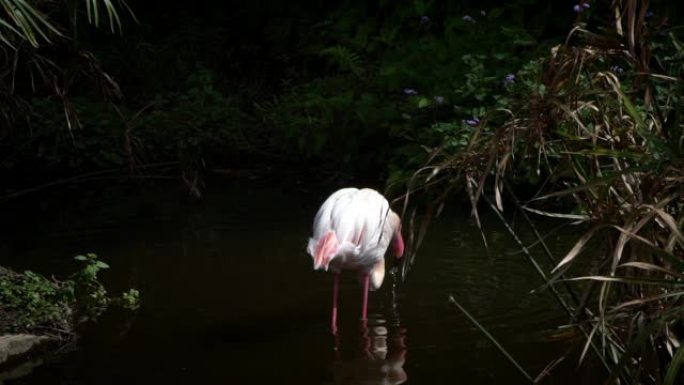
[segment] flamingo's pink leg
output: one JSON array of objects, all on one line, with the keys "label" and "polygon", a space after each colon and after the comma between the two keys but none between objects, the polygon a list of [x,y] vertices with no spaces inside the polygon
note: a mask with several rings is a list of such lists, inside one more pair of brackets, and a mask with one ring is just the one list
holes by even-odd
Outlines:
[{"label": "flamingo's pink leg", "polygon": [[335,335],[337,334],[337,320],[338,298],[339,287],[340,273],[333,273],[333,280],[334,284],[333,289],[333,300],[332,313],[331,326],[332,334]]},{"label": "flamingo's pink leg", "polygon": [[363,321],[367,321],[367,306],[368,302],[369,286],[369,280],[370,278],[369,274],[364,274],[363,277],[364,281],[363,296],[362,313],[361,320]]}]

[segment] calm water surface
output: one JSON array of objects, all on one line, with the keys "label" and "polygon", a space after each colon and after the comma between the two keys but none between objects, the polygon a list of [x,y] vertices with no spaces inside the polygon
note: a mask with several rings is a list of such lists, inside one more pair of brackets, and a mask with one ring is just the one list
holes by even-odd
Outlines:
[{"label": "calm water surface", "polygon": [[[549,294],[529,295],[541,282],[494,219],[484,220],[491,249],[487,251],[466,212],[449,212],[433,223],[406,281],[398,284],[389,276],[381,290],[371,294],[368,326],[359,324],[361,290],[354,274],[343,276],[340,298],[340,337],[335,341],[328,330],[333,277],[323,272],[314,272],[305,248],[317,207],[331,191],[303,193],[247,184],[211,188],[201,202],[186,202],[174,188],[124,194],[120,192],[80,198],[78,190],[72,193],[78,202],[40,208],[40,204],[31,202],[26,219],[8,215],[3,215],[0,261],[16,268],[65,274],[74,268],[73,255],[94,251],[113,267],[101,275],[112,294],[133,286],[141,290],[143,306],[132,319],[117,311],[108,312],[95,327],[87,327],[74,350],[34,368],[28,376],[5,382],[9,384],[245,384],[269,382],[302,384],[432,384],[445,382],[469,384],[524,384],[526,380],[466,318],[447,301],[451,294],[483,323],[533,376],[572,344],[568,341],[552,341],[547,337],[566,319]],[[591,383],[589,375],[574,371],[575,361],[566,360],[545,383],[554,384]],[[566,252],[572,245],[562,237],[550,241],[556,253]]]}]

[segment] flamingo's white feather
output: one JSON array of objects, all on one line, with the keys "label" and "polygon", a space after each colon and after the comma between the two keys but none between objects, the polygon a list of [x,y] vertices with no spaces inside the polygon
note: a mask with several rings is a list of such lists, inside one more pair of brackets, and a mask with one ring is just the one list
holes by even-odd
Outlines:
[{"label": "flamingo's white feather", "polygon": [[323,203],[315,217],[313,228],[313,237],[309,239],[307,251],[313,258],[319,242],[330,232],[333,231],[339,244],[330,259],[330,269],[336,272],[343,270],[358,270],[371,276],[371,287],[375,289],[379,288],[384,278],[384,255],[400,223],[399,217],[394,212],[390,210],[388,201],[377,191],[369,189],[344,188],[335,192]]}]

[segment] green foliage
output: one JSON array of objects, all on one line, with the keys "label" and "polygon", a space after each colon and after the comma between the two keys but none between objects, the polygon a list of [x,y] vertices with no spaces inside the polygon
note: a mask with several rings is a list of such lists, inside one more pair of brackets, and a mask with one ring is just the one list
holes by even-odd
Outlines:
[{"label": "green foliage", "polygon": [[77,310],[76,312],[80,319],[84,320],[91,319],[95,319],[106,309],[109,304],[110,300],[107,295],[107,291],[98,279],[97,275],[101,270],[110,269],[107,264],[99,260],[96,254],[92,253],[84,255],[79,255],[73,258],[82,263],[82,268],[69,278],[73,282],[76,301],[74,304]]},{"label": "green foliage", "polygon": [[10,274],[0,275],[0,297],[1,309],[0,324],[2,331],[14,331],[44,327],[51,327],[65,330],[69,328],[71,318],[73,313],[71,305],[75,301],[73,282],[57,283],[31,271],[27,271],[20,275]]},{"label": "green foliage", "polygon": [[57,170],[87,171],[93,169],[104,169],[120,167],[126,164],[123,151],[123,135],[125,128],[123,120],[110,105],[84,98],[75,98],[70,101],[68,113],[74,123],[70,128],[66,123],[64,106],[58,101],[34,97],[31,101],[31,131],[20,132],[12,138],[17,148],[11,156],[4,159],[2,166],[10,169],[16,164],[27,164],[32,159]]},{"label": "green foliage", "polygon": [[218,90],[215,86],[214,72],[198,64],[196,69],[187,79],[183,90],[156,96],[150,111],[140,117],[134,134],[142,152],[156,154],[158,161],[167,160],[178,160],[182,162],[206,158],[213,159],[228,156],[248,147],[249,143],[245,138],[246,134],[242,131],[245,118],[233,97]]},{"label": "green foliage", "polygon": [[111,298],[99,280],[98,273],[110,267],[98,258],[95,253],[82,254],[73,258],[81,264],[81,268],[64,281],[49,279],[39,274],[29,271],[20,274],[9,271],[0,272],[0,332],[13,332],[30,331],[38,333],[71,333],[74,326],[85,321],[96,320],[109,305],[113,303],[130,310],[136,310],[140,304],[140,296],[138,290],[132,289],[117,298]]},{"label": "green foliage", "polygon": [[[338,164],[340,159],[349,168],[367,169],[370,165],[381,170],[389,167],[392,171],[391,180],[403,180],[408,178],[410,170],[428,157],[421,145],[438,145],[443,135],[453,136],[456,143],[463,138],[463,120],[478,116],[491,107],[506,105],[507,86],[504,81],[506,75],[517,72],[523,64],[546,46],[531,47],[538,42],[539,31],[525,29],[518,12],[520,6],[513,5],[467,15],[468,9],[454,8],[442,14],[435,3],[380,5],[381,10],[370,7],[344,5],[316,26],[301,44],[301,52],[315,62],[320,57],[325,58],[326,71],[287,90],[272,103],[259,103],[259,111],[265,124],[279,128],[283,136],[274,138],[306,158],[323,158]],[[455,110],[457,121],[430,126],[451,116]],[[365,158],[364,153],[375,151],[374,160]],[[372,17],[373,12],[384,12],[384,18]]]},{"label": "green foliage", "polygon": [[343,46],[337,45],[337,46],[325,48],[319,52],[322,57],[328,58],[331,64],[338,66],[340,70],[344,72],[347,71],[356,76],[360,76],[363,70],[360,56]]},{"label": "green foliage", "polygon": [[[121,163],[112,152],[88,153],[92,148],[109,141],[111,133],[100,130],[99,115],[84,120],[76,114],[77,109],[71,97],[78,95],[91,100],[95,90],[104,100],[121,97],[121,92],[113,78],[102,70],[97,59],[79,43],[77,38],[81,29],[108,24],[113,34],[115,29],[121,30],[122,18],[122,9],[135,18],[124,0],[27,1],[23,0],[0,0],[0,45],[3,49],[5,59],[0,66],[0,135],[0,170],[14,172],[14,176],[31,168],[30,179],[41,175],[44,165],[53,166],[61,171],[78,169],[80,164],[90,163],[95,165]],[[94,133],[77,141],[76,136],[81,121],[97,127]],[[90,158],[81,158],[81,154],[87,154]],[[61,122],[52,118],[60,116]],[[88,23],[80,22],[87,19]]]},{"label": "green foliage", "polygon": [[[419,1],[406,3],[360,4],[346,1],[331,12],[287,4],[292,16],[268,22],[263,42],[247,27],[237,44],[218,14],[207,19],[189,17],[173,27],[173,33],[147,40],[141,34],[94,49],[93,60],[64,72],[61,62],[29,61],[42,64],[30,68],[19,83],[38,78],[53,79],[46,84],[49,91],[74,83],[80,86],[48,100],[40,93],[26,103],[0,107],[13,131],[0,139],[0,151],[8,155],[0,159],[0,169],[30,168],[37,174],[42,166],[65,173],[125,168],[178,161],[183,171],[214,163],[234,163],[265,156],[306,165],[316,162],[319,171],[379,174],[390,172],[390,179],[403,182],[429,155],[424,149],[439,145],[443,135],[452,135],[456,143],[468,129],[462,121],[482,116],[485,110],[506,105],[510,86],[503,81],[508,74],[516,74],[528,59],[549,46],[540,40],[552,6],[535,7],[535,17],[529,17],[530,1],[472,10],[461,5]],[[118,28],[118,16],[94,0],[72,2],[73,13],[98,24],[108,17],[111,28]],[[74,74],[91,73],[106,98],[96,101]],[[113,77],[101,70],[95,56],[112,70]],[[245,4],[241,11],[247,19],[256,10]],[[117,78],[128,97],[122,100]]]},{"label": "green foliage", "polygon": [[113,300],[115,302],[119,304],[122,308],[133,311],[139,309],[141,301],[140,298],[140,292],[136,289],[131,289],[127,292],[124,292],[121,297]]},{"label": "green foliage", "polygon": [[[18,165],[38,164],[51,170],[86,172],[165,162],[177,162],[183,165],[197,163],[205,159],[228,159],[251,145],[243,131],[244,115],[233,98],[216,89],[213,72],[199,65],[197,69],[187,80],[182,90],[157,95],[149,105],[141,111],[136,111],[84,97],[75,97],[70,100],[67,111],[60,101],[41,98],[31,99],[30,130],[21,131],[6,141],[4,147],[13,149],[0,162],[0,169],[10,170]],[[65,120],[65,111],[73,123],[70,128]]]}]

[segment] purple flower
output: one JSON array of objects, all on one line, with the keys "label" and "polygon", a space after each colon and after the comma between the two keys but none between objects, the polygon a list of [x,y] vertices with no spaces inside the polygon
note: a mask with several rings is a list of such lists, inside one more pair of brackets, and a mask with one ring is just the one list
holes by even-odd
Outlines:
[{"label": "purple flower", "polygon": [[610,70],[615,73],[619,75],[624,73],[624,69],[621,67],[617,65],[613,65],[615,66],[611,66]]},{"label": "purple flower", "polygon": [[421,15],[420,22],[422,24],[426,24],[430,23],[430,18],[428,16],[424,15],[422,17]]},{"label": "purple flower", "polygon": [[436,103],[440,105],[444,103],[444,97],[442,96],[435,96],[434,99]]},{"label": "purple flower", "polygon": [[474,127],[480,124],[480,119],[476,117],[471,118],[473,119],[468,119],[464,121],[467,125]]},{"label": "purple flower", "polygon": [[466,15],[462,17],[462,20],[473,23],[475,23],[475,21],[471,16],[467,15]]},{"label": "purple flower", "polygon": [[589,9],[591,6],[590,4],[586,2],[581,2],[583,3],[575,4],[573,7],[574,12],[576,13],[580,13],[581,12],[585,9]]},{"label": "purple flower", "polygon": [[510,85],[514,83],[516,78],[514,74],[510,73],[506,75],[504,79],[504,84],[506,85]]},{"label": "purple flower", "polygon": [[415,89],[409,88],[405,88],[403,91],[405,95],[410,95],[408,96],[417,95],[418,93]]},{"label": "purple flower", "polygon": [[657,34],[659,36],[667,36],[669,32],[669,25],[666,19],[660,25]]}]

